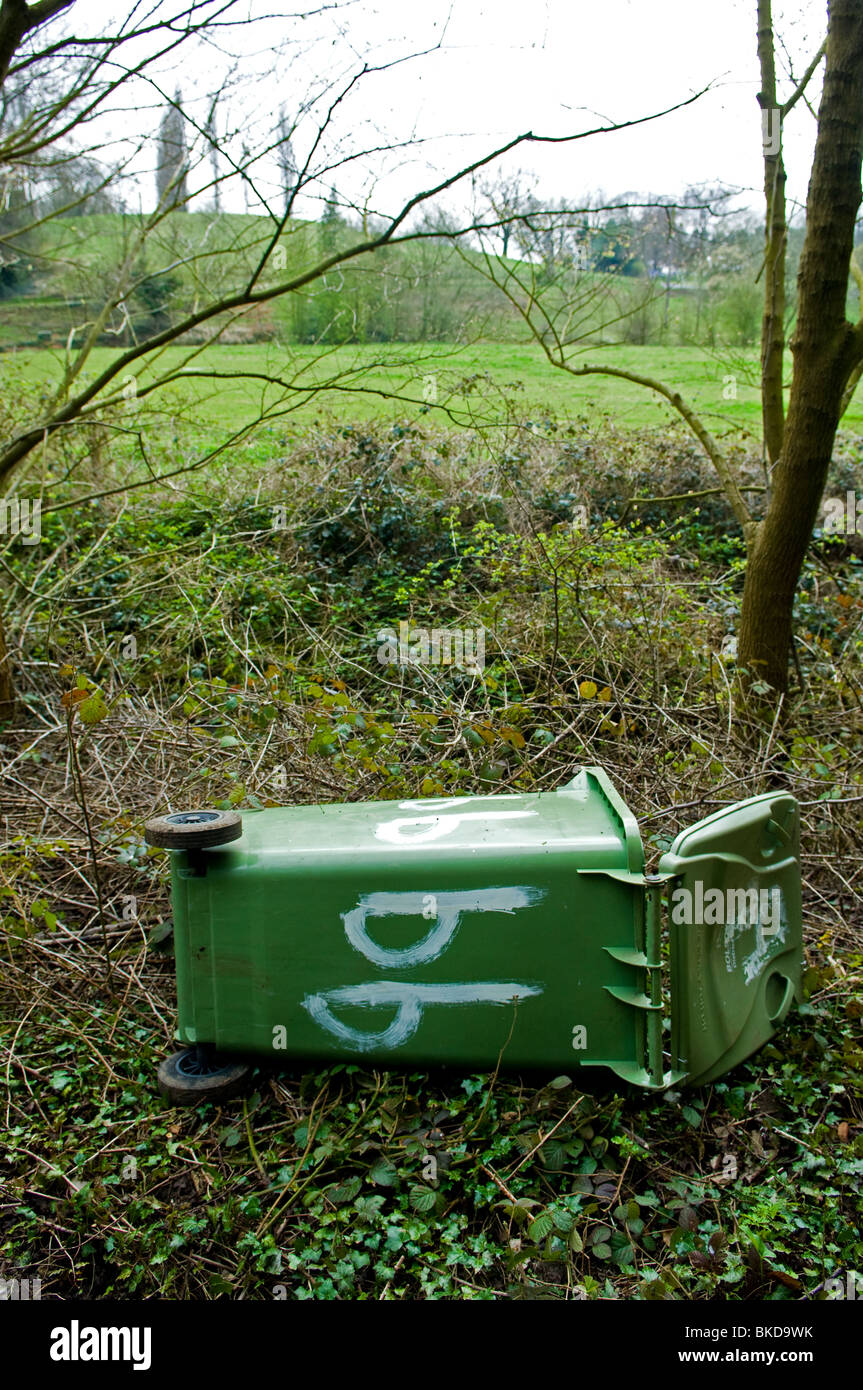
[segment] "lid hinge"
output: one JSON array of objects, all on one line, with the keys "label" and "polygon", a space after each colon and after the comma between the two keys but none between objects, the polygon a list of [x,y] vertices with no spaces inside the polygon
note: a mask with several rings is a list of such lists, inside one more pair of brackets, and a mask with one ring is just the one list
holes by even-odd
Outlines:
[{"label": "lid hinge", "polygon": [[666,1074],[663,1067],[661,925],[664,890],[674,874],[647,874],[615,869],[579,869],[579,873],[604,876],[643,890],[645,905],[643,950],[636,946],[607,946],[603,948],[612,958],[643,973],[643,986],[605,986],[606,992],[626,1005],[639,1011],[644,1023],[645,1067],[640,1067],[627,1063],[606,1061],[590,1063],[608,1067],[625,1080],[640,1086],[657,1089],[670,1084],[674,1077],[673,1073]]}]

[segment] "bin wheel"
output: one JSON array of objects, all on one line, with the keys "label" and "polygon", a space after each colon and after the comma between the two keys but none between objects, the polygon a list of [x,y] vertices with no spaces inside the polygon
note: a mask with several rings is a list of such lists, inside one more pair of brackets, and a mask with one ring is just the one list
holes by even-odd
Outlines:
[{"label": "bin wheel", "polygon": [[251,1066],[238,1062],[217,1063],[204,1049],[192,1047],[177,1052],[161,1062],[158,1069],[157,1080],[160,1092],[172,1104],[185,1106],[194,1105],[207,1101],[217,1103],[231,1098],[243,1089],[251,1073]]},{"label": "bin wheel", "polygon": [[179,850],[211,848],[229,843],[242,837],[242,820],[240,815],[234,812],[201,809],[173,813],[152,819],[145,824],[144,831],[145,840],[151,846]]}]

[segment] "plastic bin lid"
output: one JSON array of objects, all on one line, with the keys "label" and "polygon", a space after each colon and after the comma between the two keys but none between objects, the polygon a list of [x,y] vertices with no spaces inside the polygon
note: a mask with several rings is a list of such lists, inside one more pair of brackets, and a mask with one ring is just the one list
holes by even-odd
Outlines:
[{"label": "plastic bin lid", "polygon": [[672,1069],[686,1073],[687,1084],[703,1084],[732,1068],[769,1040],[801,991],[802,955],[802,924],[799,861],[799,811],[791,795],[777,791],[723,809],[683,831],[660,861],[660,872],[675,875],[669,890],[671,957]]}]

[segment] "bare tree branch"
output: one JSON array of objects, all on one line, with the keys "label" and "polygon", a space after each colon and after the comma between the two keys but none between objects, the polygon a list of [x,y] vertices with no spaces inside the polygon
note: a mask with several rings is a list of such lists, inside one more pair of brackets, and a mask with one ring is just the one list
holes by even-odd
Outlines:
[{"label": "bare tree branch", "polygon": [[34,5],[29,5],[23,0],[3,0],[0,4],[0,84],[4,80],[9,70],[12,58],[24,39],[42,25],[72,5],[73,0],[42,0]]}]

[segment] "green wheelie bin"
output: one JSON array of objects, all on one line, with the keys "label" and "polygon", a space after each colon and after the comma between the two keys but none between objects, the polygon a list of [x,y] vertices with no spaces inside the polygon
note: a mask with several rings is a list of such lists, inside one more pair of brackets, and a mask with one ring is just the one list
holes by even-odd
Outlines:
[{"label": "green wheelie bin", "polygon": [[601,768],[585,767],[557,791],[243,810],[174,812],[147,823],[147,842],[170,850],[181,1050],[160,1067],[160,1087],[176,1104],[223,1097],[240,1088],[254,1060],[351,1059],[381,1066],[439,1065],[566,1072],[603,1067],[638,1088],[703,1084],[729,1070],[769,1040],[800,993],[802,954],[798,807],[788,792],[769,793],[726,807],[682,832],[649,876],[637,822]]}]

